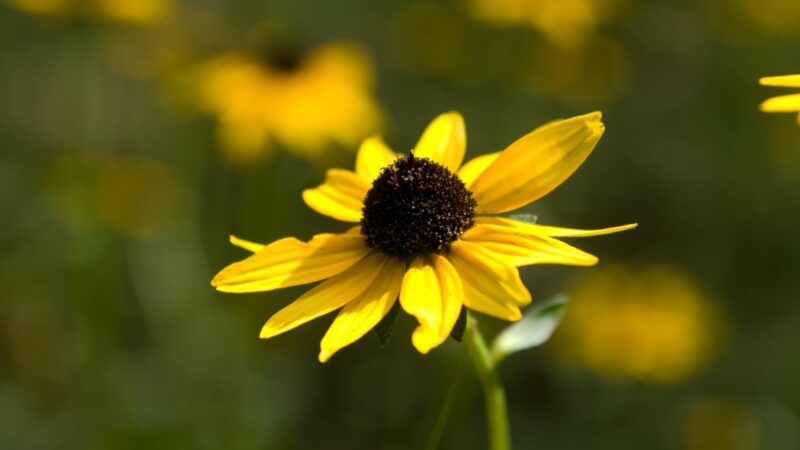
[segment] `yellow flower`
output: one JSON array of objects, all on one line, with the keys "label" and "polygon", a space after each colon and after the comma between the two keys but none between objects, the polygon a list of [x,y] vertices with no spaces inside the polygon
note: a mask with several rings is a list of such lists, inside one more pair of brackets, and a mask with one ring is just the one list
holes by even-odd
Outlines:
[{"label": "yellow flower", "polygon": [[410,156],[397,155],[376,137],[363,141],[356,158],[355,171],[330,169],[323,184],[302,194],[306,204],[319,213],[347,222],[360,224],[341,234],[319,234],[306,243],[289,236],[265,246],[232,237],[231,242],[256,254],[223,269],[211,282],[218,290],[235,293],[265,291],[326,280],[271,317],[260,332],[263,339],[272,337],[335,310],[342,308],[321,342],[320,362],[328,360],[334,353],[358,339],[378,324],[399,298],[401,307],[420,322],[411,339],[418,352],[426,353],[446,340],[464,307],[506,320],[518,320],[521,316],[520,308],[532,300],[518,273],[518,266],[545,263],[593,265],[598,259],[555,238],[593,236],[631,229],[634,225],[595,230],[578,230],[533,224],[489,215],[517,209],[545,195],[567,179],[590,154],[604,131],[600,112],[552,122],[522,137],[501,152],[479,156],[462,166],[466,144],[464,121],[458,112],[441,114],[427,127]]},{"label": "yellow flower", "polygon": [[555,44],[564,47],[576,47],[582,45],[593,32],[597,25],[606,19],[608,15],[613,14],[619,1],[613,0],[542,0],[538,1],[522,0],[468,0],[470,9],[474,16],[483,20],[500,25],[526,25],[536,28],[548,39]]},{"label": "yellow flower", "polygon": [[382,114],[374,95],[374,75],[371,61],[358,46],[345,43],[333,43],[313,49],[296,61],[272,61],[244,53],[232,53],[221,56],[200,70],[200,104],[218,117],[218,138],[224,151],[234,160],[248,161],[267,152],[274,140],[305,157],[313,157],[328,150],[333,145],[349,148],[355,147],[365,137],[378,131],[382,123]]},{"label": "yellow flower", "polygon": [[[800,113],[800,93],[773,97],[763,102],[760,106],[761,110],[767,112],[783,112]],[[760,84],[766,86],[771,86],[793,88],[800,88],[800,74],[792,75],[764,77],[759,80]],[[800,124],[800,114],[798,114],[798,124]]]},{"label": "yellow flower", "polygon": [[[748,21],[758,26],[763,29],[776,33],[789,36],[797,36],[800,29],[800,2],[783,0],[735,0],[720,6],[726,7],[735,6],[741,16]],[[741,28],[741,22],[737,17],[732,16],[739,25]]]},{"label": "yellow flower", "polygon": [[661,268],[651,268],[633,272],[617,267],[591,274],[579,283],[571,293],[570,307],[556,335],[555,344],[560,353],[573,358],[590,368],[610,377],[624,377],[662,383],[678,382],[695,372],[708,358],[712,345],[717,323],[714,315],[700,291],[687,277],[677,271]]},{"label": "yellow flower", "polygon": [[99,19],[145,24],[156,22],[165,17],[169,10],[169,0],[37,0],[5,0],[11,5],[23,11],[34,14],[68,16],[81,16]]}]

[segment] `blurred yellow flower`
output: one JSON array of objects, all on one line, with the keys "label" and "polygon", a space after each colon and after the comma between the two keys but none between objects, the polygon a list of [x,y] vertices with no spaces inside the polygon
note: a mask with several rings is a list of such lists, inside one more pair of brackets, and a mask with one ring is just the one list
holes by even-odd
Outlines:
[{"label": "blurred yellow flower", "polygon": [[399,295],[400,307],[420,322],[411,339],[418,352],[426,353],[446,341],[464,307],[507,320],[521,319],[520,307],[531,303],[530,293],[519,278],[518,267],[533,264],[551,263],[592,266],[598,259],[555,238],[591,236],[632,229],[635,224],[599,230],[580,230],[543,226],[490,215],[514,210],[542,197],[566,180],[591,153],[604,131],[600,112],[552,122],[540,127],[499,152],[480,156],[462,165],[466,147],[466,130],[460,113],[452,112],[440,115],[424,131],[411,155],[405,156],[393,152],[377,137],[363,141],[356,158],[355,171],[330,169],[322,186],[302,192],[305,203],[318,213],[356,225],[342,234],[319,234],[306,243],[289,236],[264,246],[232,237],[230,242],[255,254],[220,271],[211,283],[220,291],[239,293],[267,291],[325,280],[270,318],[260,331],[264,340],[285,332],[335,310],[341,310],[321,342],[320,361],[325,362],[337,351],[351,344],[377,325],[393,308]]},{"label": "blurred yellow flower", "polygon": [[[771,97],[760,105],[760,109],[765,112],[798,113],[798,124],[800,124],[800,93]],[[791,75],[764,77],[759,80],[760,84],[766,86],[771,86],[793,88],[800,88],[800,74]]]},{"label": "blurred yellow flower", "polygon": [[228,53],[210,62],[200,70],[199,93],[201,106],[218,117],[218,138],[221,146],[228,156],[236,161],[245,162],[270,151],[275,141],[292,151],[310,159],[336,146],[352,149],[365,137],[378,131],[382,125],[382,112],[374,96],[374,71],[371,61],[358,46],[346,43],[333,43],[310,50],[296,61],[287,60],[275,61],[244,53]]},{"label": "blurred yellow flower", "polygon": [[558,352],[610,377],[624,377],[659,383],[673,383],[683,380],[699,369],[709,356],[717,328],[716,316],[695,284],[679,271],[663,268],[654,268],[632,271],[619,267],[612,267],[586,276],[572,289],[570,306],[553,344]]},{"label": "blurred yellow flower", "polygon": [[620,0],[468,0],[471,13],[477,18],[500,25],[526,25],[536,28],[549,40],[557,45],[565,47],[576,47],[582,45],[594,32],[597,26],[615,13],[619,5]]},{"label": "blurred yellow flower", "polygon": [[797,36],[800,32],[800,2],[793,0],[735,0],[730,4],[736,6],[739,13],[743,14],[749,20],[764,29],[780,34],[792,36]]},{"label": "blurred yellow flower", "polygon": [[107,20],[146,24],[156,22],[165,17],[169,11],[170,5],[169,0],[5,0],[11,5],[21,10],[29,13],[47,15],[88,17],[103,20]]}]

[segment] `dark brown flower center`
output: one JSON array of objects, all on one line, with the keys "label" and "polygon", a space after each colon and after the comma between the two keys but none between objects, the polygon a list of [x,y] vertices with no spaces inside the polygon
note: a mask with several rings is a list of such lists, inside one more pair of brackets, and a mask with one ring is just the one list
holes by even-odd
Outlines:
[{"label": "dark brown flower center", "polygon": [[390,255],[406,259],[428,253],[441,253],[465,231],[473,225],[476,203],[471,194],[460,178],[441,165],[426,158],[417,158],[412,155],[398,159],[391,165],[384,168],[367,194],[362,208],[361,233],[366,236],[367,245]]}]

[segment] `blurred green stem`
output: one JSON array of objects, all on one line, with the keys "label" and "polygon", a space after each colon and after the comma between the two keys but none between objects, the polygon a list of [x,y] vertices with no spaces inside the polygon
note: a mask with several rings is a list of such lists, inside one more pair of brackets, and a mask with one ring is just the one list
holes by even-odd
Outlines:
[{"label": "blurred green stem", "polygon": [[436,450],[444,430],[448,421],[460,387],[463,376],[464,368],[466,364],[466,355],[460,362],[446,395],[445,400],[440,410],[435,422],[434,427],[428,439],[425,450]]},{"label": "blurred green stem", "polygon": [[472,360],[481,383],[484,396],[487,419],[488,432],[490,445],[489,450],[511,450],[511,444],[506,401],[504,390],[494,361],[479,330],[475,319],[469,317],[464,339],[468,353]]}]

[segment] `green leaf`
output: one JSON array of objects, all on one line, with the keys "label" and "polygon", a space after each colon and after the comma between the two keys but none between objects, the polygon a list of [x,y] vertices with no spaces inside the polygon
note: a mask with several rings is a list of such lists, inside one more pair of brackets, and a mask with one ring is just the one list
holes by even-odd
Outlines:
[{"label": "green leaf", "polygon": [[399,315],[400,309],[399,301],[396,301],[390,310],[379,323],[375,326],[374,331],[381,346],[384,347],[390,338],[394,330],[395,324]]},{"label": "green leaf", "polygon": [[531,214],[514,214],[508,217],[510,219],[531,224],[536,224],[538,220],[538,216]]},{"label": "green leaf", "polygon": [[462,341],[464,333],[466,329],[467,319],[467,308],[462,306],[460,313],[454,326],[451,332],[450,337],[451,337],[458,342]]},{"label": "green leaf", "polygon": [[510,325],[497,336],[491,347],[492,357],[496,364],[506,357],[514,353],[544,344],[551,336],[560,322],[565,311],[568,300],[566,295],[558,295],[534,307],[528,309],[521,320]]}]

